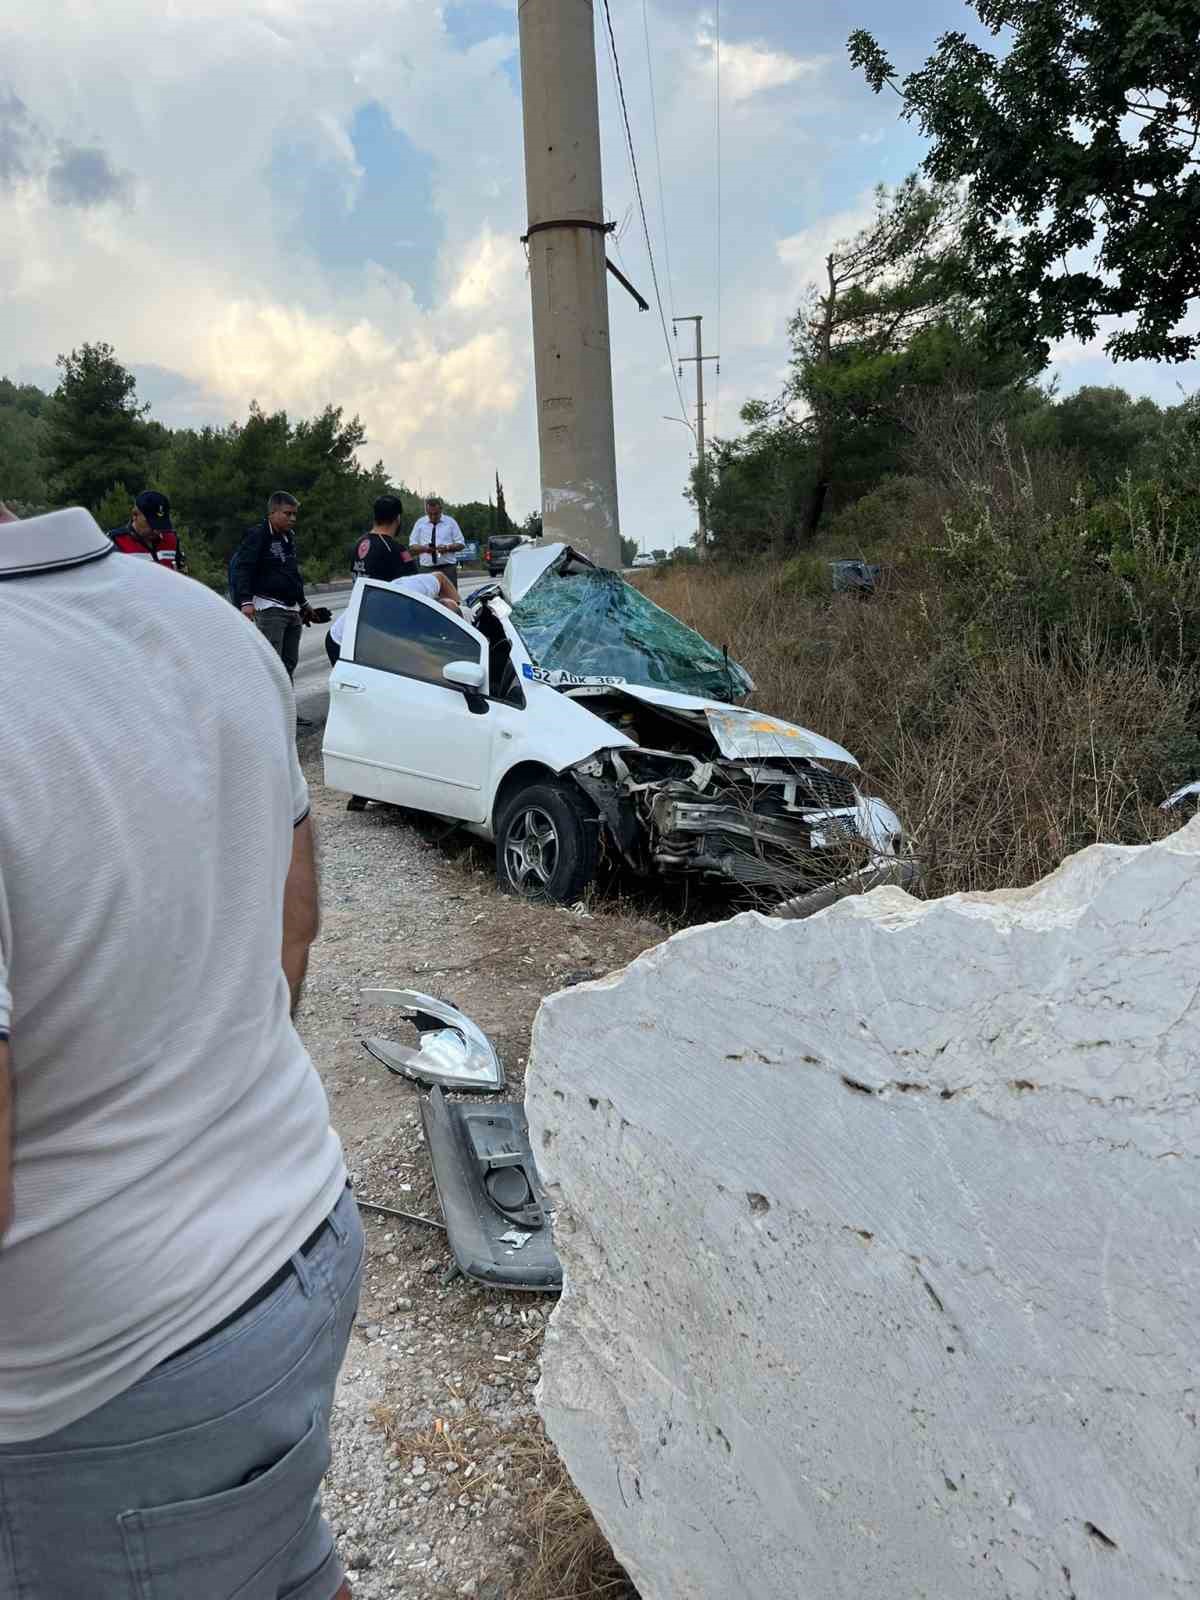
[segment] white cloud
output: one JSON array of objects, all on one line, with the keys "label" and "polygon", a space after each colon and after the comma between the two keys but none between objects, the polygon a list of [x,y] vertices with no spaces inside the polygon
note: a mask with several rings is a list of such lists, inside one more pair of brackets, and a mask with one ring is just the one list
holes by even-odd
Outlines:
[{"label": "white cloud", "polygon": [[868,192],[858,198],[854,206],[824,217],[809,227],[780,240],[777,245],[777,255],[789,273],[789,290],[798,294],[810,283],[821,284],[825,281],[825,259],[838,244],[855,236],[875,218],[875,203],[873,193]]},{"label": "white cloud", "polygon": [[[251,397],[302,415],[330,401],[365,419],[370,460],[382,455],[395,475],[458,495],[484,495],[498,466],[516,512],[537,503],[537,455],[524,232],[525,202],[519,102],[502,64],[514,48],[510,38],[488,39],[463,52],[447,34],[441,8],[424,0],[394,0],[383,28],[376,0],[168,0],[127,0],[103,8],[57,0],[11,0],[0,24],[0,72],[50,141],[100,151],[113,171],[127,175],[130,207],[56,208],[44,186],[0,193],[0,347],[10,365],[40,368],[85,339],[109,339],[127,365],[167,367],[199,383],[224,418],[243,415]],[[820,63],[767,42],[726,40],[721,53],[726,110],[724,314],[717,329],[715,279],[712,47],[690,23],[651,9],[677,310],[705,312],[707,349],[721,336],[726,377],[708,370],[708,427],[728,431],[744,396],[775,384],[797,271],[775,248],[774,205],[784,171],[788,205],[814,208],[821,142]],[[363,191],[364,175],[348,133],[357,109],[378,100],[398,128],[431,163],[429,180],[440,226],[430,307],[418,304],[409,278],[431,247],[408,214],[379,218],[386,258],[355,281],[324,269],[316,252],[287,242],[297,203],[272,184],[272,164],[281,148],[321,163],[333,227]],[[619,462],[628,531],[652,523],[656,543],[689,533],[694,516],[680,495],[688,472],[688,434],[661,418],[680,409],[656,311],[642,317],[619,289],[611,297]],[[673,305],[649,161],[650,109],[631,7],[613,8],[668,312]],[[607,67],[600,65],[609,215],[636,214]],[[620,257],[641,290],[653,293],[636,222]]]},{"label": "white cloud", "polygon": [[[523,253],[518,241],[523,194],[519,113],[509,81],[494,69],[505,47],[492,43],[464,53],[446,36],[438,9],[417,0],[398,0],[383,31],[373,1],[175,0],[165,13],[155,0],[131,0],[111,9],[19,0],[0,25],[0,70],[48,138],[99,151],[112,170],[135,175],[133,212],[102,206],[64,208],[45,184],[0,193],[0,346],[10,364],[45,367],[58,351],[98,337],[110,340],[126,364],[168,367],[197,380],[229,416],[243,415],[251,397],[302,415],[329,401],[363,415],[377,454],[399,475],[418,474],[466,494],[481,489],[499,464],[515,507],[536,503],[535,451],[516,416],[529,376]],[[348,133],[355,110],[374,99],[383,103],[417,148],[431,155],[444,239],[436,274],[444,294],[433,310],[420,310],[405,279],[408,251],[369,271],[354,292],[322,269],[314,251],[282,246],[289,215],[270,179],[278,148],[310,149],[331,175],[332,227],[352,203],[364,177]],[[379,226],[403,238],[407,219],[388,215]]]},{"label": "white cloud", "polygon": [[[799,57],[762,43],[722,40],[720,47],[720,65],[723,94],[735,105],[768,91],[781,88],[820,73],[827,62],[825,57]],[[699,44],[711,54],[717,49],[715,35],[706,27],[698,35]]]}]

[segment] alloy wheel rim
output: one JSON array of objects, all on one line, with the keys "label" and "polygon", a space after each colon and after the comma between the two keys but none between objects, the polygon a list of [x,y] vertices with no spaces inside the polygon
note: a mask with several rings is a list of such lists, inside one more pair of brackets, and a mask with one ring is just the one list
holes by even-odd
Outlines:
[{"label": "alloy wheel rim", "polygon": [[529,806],[516,816],[509,828],[505,844],[505,861],[509,879],[517,888],[548,887],[558,865],[560,841],[553,819],[541,807]]}]

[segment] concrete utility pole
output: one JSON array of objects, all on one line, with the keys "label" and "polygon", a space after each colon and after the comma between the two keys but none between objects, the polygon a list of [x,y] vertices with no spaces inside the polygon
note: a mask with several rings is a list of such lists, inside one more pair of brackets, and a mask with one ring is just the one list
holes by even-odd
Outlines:
[{"label": "concrete utility pole", "polygon": [[603,207],[593,8],[591,0],[519,0],[519,16],[530,272],[542,492],[543,542],[565,540],[603,567],[621,569],[606,271],[606,225]]},{"label": "concrete utility pole", "polygon": [[703,365],[705,361],[719,361],[719,355],[705,356],[702,352],[702,316],[674,316],[673,323],[692,321],[695,325],[696,353],[694,357],[680,357],[680,376],[683,362],[695,362],[697,387],[697,414],[696,431],[698,466],[698,489],[697,496],[698,526],[697,545],[699,559],[706,560],[708,540],[705,463]]}]

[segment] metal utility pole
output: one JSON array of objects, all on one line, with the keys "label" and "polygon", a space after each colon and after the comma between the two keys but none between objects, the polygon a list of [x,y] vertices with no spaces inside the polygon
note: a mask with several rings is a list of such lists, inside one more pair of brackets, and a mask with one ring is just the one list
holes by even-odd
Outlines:
[{"label": "metal utility pole", "polygon": [[696,353],[694,357],[680,357],[680,376],[683,362],[696,362],[697,400],[697,414],[696,431],[698,466],[698,490],[697,494],[698,528],[697,544],[699,560],[706,559],[708,534],[707,519],[707,495],[704,416],[703,365],[705,361],[719,361],[719,355],[704,355],[702,349],[702,316],[674,316],[673,323],[693,321],[695,325]]},{"label": "metal utility pole", "polygon": [[593,11],[592,0],[519,0],[519,17],[530,271],[542,492],[543,541],[564,540],[607,569],[621,569],[605,247],[609,225],[604,221]]}]

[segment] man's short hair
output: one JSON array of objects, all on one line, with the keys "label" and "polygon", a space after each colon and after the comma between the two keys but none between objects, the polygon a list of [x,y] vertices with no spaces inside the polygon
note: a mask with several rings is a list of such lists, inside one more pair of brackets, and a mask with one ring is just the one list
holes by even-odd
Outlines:
[{"label": "man's short hair", "polygon": [[395,495],[383,495],[375,500],[373,508],[374,521],[376,525],[387,526],[398,522],[404,515],[403,501]]},{"label": "man's short hair", "polygon": [[299,501],[290,493],[283,491],[275,491],[268,499],[268,516],[278,509],[285,507],[299,507]]},{"label": "man's short hair", "polygon": [[443,501],[440,496],[432,495],[426,496],[424,503],[427,507],[432,506],[443,507]]}]

